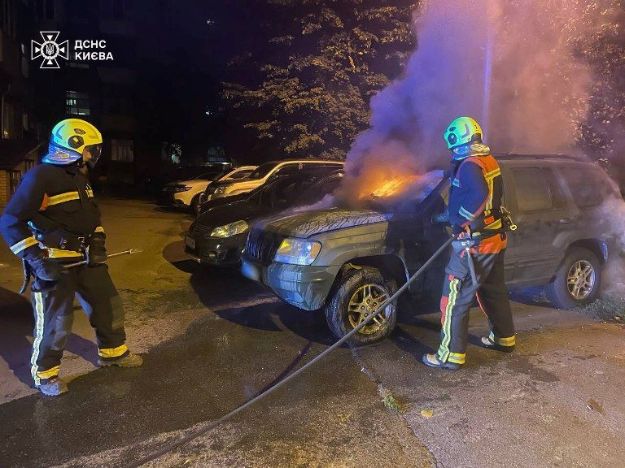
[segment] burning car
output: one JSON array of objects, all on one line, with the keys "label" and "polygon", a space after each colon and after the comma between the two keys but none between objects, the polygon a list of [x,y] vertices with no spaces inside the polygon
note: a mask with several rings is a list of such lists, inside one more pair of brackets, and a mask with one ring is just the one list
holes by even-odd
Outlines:
[{"label": "burning car", "polygon": [[[432,222],[433,216],[445,211],[449,180],[439,172],[429,174],[424,184],[421,177],[413,198],[390,207],[382,203],[385,195],[397,193],[401,184],[397,181],[381,181],[380,185],[371,187],[368,207],[357,209],[335,208],[309,211],[265,220],[250,230],[243,258],[242,271],[247,278],[263,283],[284,301],[302,310],[323,310],[329,327],[338,338],[344,336],[394,293],[449,237],[446,226]],[[520,229],[510,234],[505,267],[507,285],[512,286],[547,285],[548,296],[557,307],[570,308],[592,301],[599,291],[602,269],[612,249],[609,232],[600,215],[600,208],[607,199],[621,198],[615,186],[603,172],[593,164],[565,156],[498,155],[505,184],[505,205],[511,212]],[[397,320],[397,303],[391,303],[352,339],[363,344],[380,340],[392,332]],[[446,259],[442,258],[408,289],[414,295],[427,291],[439,294]]]}]

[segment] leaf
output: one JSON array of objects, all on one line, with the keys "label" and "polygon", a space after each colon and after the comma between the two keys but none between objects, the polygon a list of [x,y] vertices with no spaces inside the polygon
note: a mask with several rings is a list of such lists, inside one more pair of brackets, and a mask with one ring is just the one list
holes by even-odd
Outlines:
[{"label": "leaf", "polygon": [[396,400],[392,394],[388,393],[382,400],[385,407],[394,411],[400,412],[401,410],[401,406],[397,400]]}]

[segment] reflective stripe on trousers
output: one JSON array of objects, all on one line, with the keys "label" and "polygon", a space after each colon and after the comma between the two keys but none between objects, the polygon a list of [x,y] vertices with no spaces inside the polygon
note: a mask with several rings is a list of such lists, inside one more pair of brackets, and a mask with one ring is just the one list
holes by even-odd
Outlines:
[{"label": "reflective stripe on trousers", "polygon": [[39,355],[41,342],[43,338],[44,326],[44,319],[45,321],[42,292],[32,292],[35,304],[35,326],[33,336],[33,345],[31,359],[31,374],[36,385],[40,385],[40,379],[38,375],[38,369],[37,362]]}]

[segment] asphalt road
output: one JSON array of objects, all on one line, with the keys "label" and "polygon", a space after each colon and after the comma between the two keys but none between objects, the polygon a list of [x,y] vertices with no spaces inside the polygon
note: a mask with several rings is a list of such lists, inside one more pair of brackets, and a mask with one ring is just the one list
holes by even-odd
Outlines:
[{"label": "asphalt road", "polygon": [[[518,351],[509,356],[475,347],[475,342],[488,326],[477,312],[473,315],[468,365],[457,373],[430,370],[418,363],[420,356],[438,343],[437,312],[420,305],[404,311],[397,332],[382,344],[356,349],[344,348],[256,406],[151,462],[151,466],[433,466],[621,466],[624,458],[625,409],[621,390],[625,375],[625,330],[620,323],[603,323],[582,314],[556,311],[531,298],[522,297],[513,305],[519,331]],[[28,365],[32,323],[28,300],[14,293],[20,281],[19,265],[3,245],[0,251],[0,466],[127,466],[189,435],[194,434],[321,352],[334,340],[318,315],[303,313],[276,300],[270,293],[229,270],[207,270],[190,261],[183,252],[182,236],[191,219],[185,214],[161,211],[143,202],[108,200],[102,203],[110,251],[141,247],[143,254],[110,261],[110,270],[126,304],[128,344],[146,358],[140,369],[97,369],[93,332],[78,307],[73,331],[62,366],[62,374],[69,382],[70,393],[57,399],[43,398],[29,386]],[[383,399],[397,401],[397,409],[386,408]]]}]

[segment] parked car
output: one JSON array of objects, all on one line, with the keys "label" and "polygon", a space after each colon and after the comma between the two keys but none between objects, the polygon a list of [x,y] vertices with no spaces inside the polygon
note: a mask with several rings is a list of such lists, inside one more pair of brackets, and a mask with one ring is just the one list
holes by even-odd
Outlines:
[{"label": "parked car", "polygon": [[178,181],[185,181],[193,178],[200,174],[208,172],[219,174],[223,174],[231,170],[232,166],[231,162],[223,162],[209,165],[199,166],[175,166],[163,167],[160,173],[150,175],[145,181],[145,192],[157,199],[159,202],[166,203],[169,199],[168,194],[163,193],[163,188],[168,184]]},{"label": "parked car", "polygon": [[[415,204],[402,204],[398,211],[329,209],[311,211],[274,219],[250,231],[243,258],[242,271],[245,276],[266,285],[284,301],[302,310],[323,310],[329,327],[338,338],[344,336],[380,303],[392,295],[449,237],[447,226],[433,223],[431,217],[444,211],[449,187],[448,178],[442,176],[438,186]],[[505,260],[506,283],[512,287],[546,285],[548,296],[557,308],[570,308],[585,304],[596,298],[601,282],[602,267],[614,250],[609,227],[601,213],[602,203],[612,197],[621,198],[616,186],[597,165],[563,156],[498,155],[505,186],[504,201],[518,227],[517,231],[509,233],[509,244]],[[368,343],[382,339],[391,333],[396,323],[397,303],[392,303],[370,324],[353,337],[355,343]],[[408,289],[414,295],[427,291],[440,294],[446,258],[442,258]]]},{"label": "parked car", "polygon": [[230,166],[222,167],[218,166],[206,171],[201,171],[200,174],[185,180],[179,180],[166,184],[163,189],[163,195],[162,199],[165,204],[183,208],[191,208],[195,214],[198,212],[202,197],[207,187],[216,181],[230,181],[242,179],[251,173],[257,166],[245,166],[230,170]]},{"label": "parked car", "polygon": [[246,179],[256,170],[258,166],[242,166],[232,170],[221,177],[213,181],[208,183],[204,189],[199,195],[198,201],[195,212],[198,214],[202,211],[201,207],[207,200],[207,193],[209,192],[211,185],[218,183],[229,183]]},{"label": "parked car", "polygon": [[238,264],[245,242],[250,224],[257,218],[277,213],[297,206],[309,206],[321,200],[325,195],[333,192],[339,185],[343,175],[341,171],[330,172],[325,168],[317,168],[298,174],[276,175],[264,185],[248,193],[212,200],[204,205],[211,205],[202,212],[191,226],[185,238],[186,251],[201,263],[218,266],[224,266]]},{"label": "parked car", "polygon": [[309,159],[304,159],[302,160],[289,160],[269,162],[261,165],[243,181],[227,182],[228,181],[211,184],[206,194],[207,201],[217,198],[227,197],[249,192],[258,187],[262,186],[275,175],[296,174],[301,171],[313,167],[323,167],[333,170],[338,170],[343,168],[344,162]]}]

